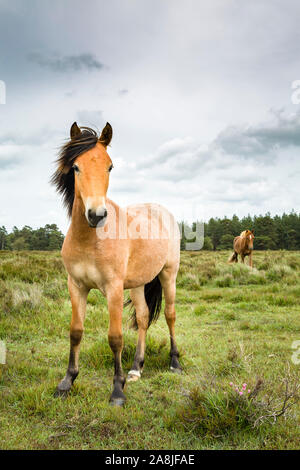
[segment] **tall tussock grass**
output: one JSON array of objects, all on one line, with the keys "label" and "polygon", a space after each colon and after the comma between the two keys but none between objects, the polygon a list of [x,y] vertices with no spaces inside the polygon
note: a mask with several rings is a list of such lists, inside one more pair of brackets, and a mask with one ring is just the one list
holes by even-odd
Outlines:
[{"label": "tall tussock grass", "polygon": [[228,255],[223,252],[198,252],[200,254],[192,256],[182,252],[182,259],[177,282],[178,287],[194,290],[199,290],[202,286],[229,287],[248,285],[263,285],[269,282],[284,281],[290,284],[295,284],[297,273],[300,269],[300,262],[296,256],[285,252],[280,254],[276,252],[264,253],[254,253],[254,267],[252,270],[247,264],[247,257],[244,265],[240,263],[227,264]]},{"label": "tall tussock grass", "polygon": [[247,383],[236,385],[232,382],[228,383],[227,387],[216,384],[214,379],[195,386],[185,393],[185,401],[178,406],[173,424],[178,428],[182,428],[187,432],[192,432],[200,436],[209,436],[215,438],[220,438],[233,435],[240,432],[258,432],[260,428],[275,424],[279,419],[287,416],[300,399],[300,387],[298,377],[289,373],[282,378],[279,384],[266,384],[260,377],[252,386]]},{"label": "tall tussock grass", "polygon": [[46,256],[40,252],[14,252],[14,256],[2,258],[2,254],[1,253],[0,272],[0,279],[5,280],[16,280],[32,283],[41,283],[53,279],[63,274],[66,278],[65,270],[60,256],[56,253],[50,253]]},{"label": "tall tussock grass", "polygon": [[[43,291],[42,287],[37,284],[33,284],[14,282],[6,283],[0,279],[0,308],[3,313],[21,313],[27,310],[33,310],[37,309],[40,305],[42,299]],[[0,316],[1,318],[1,311]]]}]

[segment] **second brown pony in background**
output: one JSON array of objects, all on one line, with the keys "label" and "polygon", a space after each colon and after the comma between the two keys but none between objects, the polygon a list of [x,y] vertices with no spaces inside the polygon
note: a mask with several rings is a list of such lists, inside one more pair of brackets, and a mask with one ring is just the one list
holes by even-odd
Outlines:
[{"label": "second brown pony in background", "polygon": [[228,261],[229,263],[234,262],[238,262],[238,255],[240,255],[243,264],[245,256],[249,256],[249,265],[252,269],[253,265],[252,257],[253,249],[254,231],[249,230],[245,230],[238,236],[234,238],[233,247],[235,252],[231,256]]}]

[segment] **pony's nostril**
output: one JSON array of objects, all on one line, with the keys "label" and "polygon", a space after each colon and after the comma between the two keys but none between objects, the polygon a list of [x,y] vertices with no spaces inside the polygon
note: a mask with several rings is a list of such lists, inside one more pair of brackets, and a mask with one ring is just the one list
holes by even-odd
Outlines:
[{"label": "pony's nostril", "polygon": [[107,217],[107,210],[105,209],[103,214],[103,218]]},{"label": "pony's nostril", "polygon": [[96,225],[97,223],[98,218],[96,214],[97,213],[90,209],[88,211],[88,221],[89,221],[91,225]]}]

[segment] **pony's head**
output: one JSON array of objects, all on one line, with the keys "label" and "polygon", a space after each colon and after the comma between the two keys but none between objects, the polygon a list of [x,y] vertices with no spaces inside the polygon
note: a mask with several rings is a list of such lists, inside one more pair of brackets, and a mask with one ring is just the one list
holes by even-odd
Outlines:
[{"label": "pony's head", "polygon": [[245,230],[239,235],[243,238],[246,238],[247,244],[247,246],[249,250],[253,250],[253,241],[255,237],[254,236],[254,230]]},{"label": "pony's head", "polygon": [[112,138],[112,130],[111,125],[107,123],[99,138],[95,131],[86,127],[79,128],[76,122],[71,126],[70,135],[70,140],[62,147],[57,161],[58,167],[51,180],[63,197],[64,203],[71,217],[73,204],[75,196],[81,199],[85,209],[85,216],[90,227],[104,226],[107,216],[106,197],[109,181],[109,173],[113,167],[112,162],[106,150]]}]

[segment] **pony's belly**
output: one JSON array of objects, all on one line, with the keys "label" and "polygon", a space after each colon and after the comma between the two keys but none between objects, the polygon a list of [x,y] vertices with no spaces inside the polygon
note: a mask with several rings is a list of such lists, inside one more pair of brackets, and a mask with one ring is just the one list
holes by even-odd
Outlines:
[{"label": "pony's belly", "polygon": [[166,262],[168,251],[168,240],[159,241],[147,240],[149,241],[134,240],[132,247],[132,254],[129,258],[124,284],[125,289],[138,287],[146,284],[150,282],[159,274]]}]

